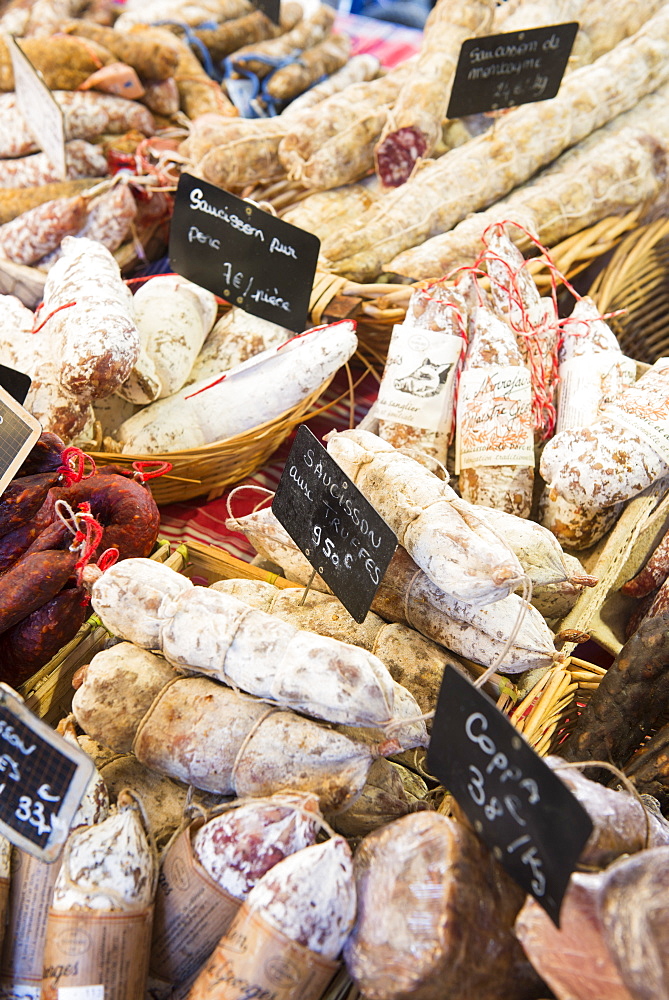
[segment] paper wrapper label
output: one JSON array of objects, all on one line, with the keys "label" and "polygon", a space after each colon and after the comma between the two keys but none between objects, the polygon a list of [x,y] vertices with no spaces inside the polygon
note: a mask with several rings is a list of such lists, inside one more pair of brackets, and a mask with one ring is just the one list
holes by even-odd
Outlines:
[{"label": "paper wrapper label", "polygon": [[615,402],[602,407],[601,413],[637,436],[669,466],[669,359],[661,359],[635,384],[625,389],[624,394]]},{"label": "paper wrapper label", "polygon": [[156,897],[151,958],[151,973],[157,977],[179,984],[197,972],[211,954],[222,935],[226,932],[242,904],[225,891],[212,879],[193,854],[192,835],[202,824],[200,820],[195,822],[176,839],[166,854],[161,867]]},{"label": "paper wrapper label", "polygon": [[394,327],[383,377],[379,390],[376,413],[380,420],[399,423],[434,432],[441,430],[448,433],[452,419],[453,391],[455,374],[464,343],[461,337],[403,325]]},{"label": "paper wrapper label", "polygon": [[234,922],[195,983],[188,1000],[313,1000],[319,1000],[340,964],[327,959],[293,941],[267,923],[253,910],[243,904]]},{"label": "paper wrapper label", "polygon": [[58,1000],[105,1000],[104,986],[98,984],[97,986],[81,987],[60,987],[58,990]]},{"label": "paper wrapper label", "polygon": [[6,927],[8,918],[9,899],[10,887],[10,881],[9,877],[0,877],[0,947],[2,944],[2,940],[6,931]]},{"label": "paper wrapper label", "polygon": [[574,430],[589,426],[596,418],[600,408],[615,402],[622,390],[635,382],[636,366],[634,361],[614,351],[605,351],[573,358],[560,365],[557,404],[557,418],[556,433],[565,430]]},{"label": "paper wrapper label", "polygon": [[486,466],[516,465],[534,467],[534,455],[531,376],[526,368],[518,366],[505,366],[498,368],[481,368],[462,372],[460,380],[457,413],[457,437],[456,442],[458,470]]},{"label": "paper wrapper label", "polygon": [[152,919],[152,908],[136,913],[57,912],[51,909],[49,916],[45,949],[42,988],[42,1000],[59,1000],[63,989],[104,988],[103,1000],[141,1000],[145,994],[148,969]]},{"label": "paper wrapper label", "polygon": [[9,915],[3,946],[1,978],[3,984],[35,984],[39,989],[42,979],[44,946],[48,916],[53,894],[53,890],[60,866],[58,862],[49,865],[17,849],[12,852],[12,872],[9,902]]}]

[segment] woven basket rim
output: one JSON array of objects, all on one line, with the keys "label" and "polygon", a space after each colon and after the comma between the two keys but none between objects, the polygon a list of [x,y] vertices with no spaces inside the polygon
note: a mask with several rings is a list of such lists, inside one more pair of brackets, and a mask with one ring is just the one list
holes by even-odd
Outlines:
[{"label": "woven basket rim", "polygon": [[666,280],[649,258],[650,252],[660,243],[669,237],[669,217],[661,217],[630,232],[620,241],[607,265],[594,280],[588,294],[595,300],[601,311],[608,310],[622,292],[621,285],[633,278],[643,280],[645,287],[643,291],[639,288],[635,290],[637,296],[647,292],[652,282],[656,285]]},{"label": "woven basket rim", "polygon": [[256,444],[267,439],[274,432],[284,428],[286,424],[292,427],[305,419],[306,412],[328,388],[334,378],[333,374],[301,401],[277,416],[237,435],[194,448],[179,451],[147,453],[131,453],[107,451],[86,451],[93,459],[110,460],[121,463],[127,462],[151,460],[156,461],[169,461],[175,459],[195,461],[199,458],[216,457],[228,453],[238,453],[240,449],[246,445]]}]

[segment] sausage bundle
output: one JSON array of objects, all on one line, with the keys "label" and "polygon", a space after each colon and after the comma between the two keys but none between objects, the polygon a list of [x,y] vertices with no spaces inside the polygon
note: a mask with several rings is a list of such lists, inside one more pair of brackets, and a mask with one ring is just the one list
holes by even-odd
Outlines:
[{"label": "sausage bundle", "polygon": [[156,897],[151,956],[151,975],[179,985],[198,972],[237,913],[242,902],[257,883],[273,866],[294,852],[314,843],[319,824],[317,801],[313,796],[284,793],[267,798],[238,803],[227,811],[204,821],[197,819],[173,841],[163,858]]},{"label": "sausage bundle", "polygon": [[523,582],[523,569],[514,554],[487,526],[472,506],[459,499],[453,490],[413,459],[399,452],[369,432],[355,430],[329,434],[328,451],[398,536],[399,541],[433,582],[452,598],[479,606],[487,604],[506,596]]},{"label": "sausage bundle", "polygon": [[[377,657],[350,644],[299,630],[226,594],[196,586],[167,567],[148,560],[127,560],[106,571],[92,586],[92,605],[107,627],[122,638],[162,651],[167,661],[174,666],[205,674],[279,705],[329,721],[362,726],[385,726],[396,720],[395,685],[389,672]],[[147,620],[153,621],[151,641],[146,643]],[[157,607],[154,600],[160,592],[164,595]],[[421,714],[417,704],[413,704],[416,718]],[[401,692],[404,702],[412,696]],[[135,628],[136,618],[145,619]]]},{"label": "sausage bundle", "polygon": [[[402,548],[397,548],[371,607],[384,619],[408,626],[442,646],[489,667],[505,645],[514,622],[523,614],[522,623],[501,667],[502,672],[515,672],[552,663],[556,655],[552,636],[540,614],[514,593],[480,608],[455,599],[435,585]],[[478,508],[480,514],[514,546],[526,573],[545,588],[547,580],[574,580],[567,586],[576,594],[576,586],[593,585],[597,580],[584,574],[579,564],[570,569],[567,559],[549,532],[532,522],[486,508]],[[260,555],[282,568],[286,577],[306,585],[313,569],[269,508],[226,523],[231,529],[243,532]],[[400,682],[406,685],[424,706],[434,707],[440,681],[437,673],[409,670],[402,674]],[[311,585],[321,590],[328,588],[317,574]]]},{"label": "sausage bundle", "polygon": [[595,421],[580,429],[561,431],[547,445],[541,457],[541,473],[548,485],[567,501],[597,511],[637,495],[669,472],[669,457],[667,423],[669,412],[669,359],[661,358],[635,383],[624,389],[617,397],[602,407]]},{"label": "sausage bundle", "polygon": [[[87,734],[118,751],[133,750],[140,763],[202,790],[222,794],[265,796],[280,791],[299,791],[317,794],[323,812],[336,812],[346,808],[360,793],[374,759],[400,749],[396,739],[374,744],[359,742],[289,711],[280,711],[257,699],[237,693],[206,677],[177,677],[163,659],[125,642],[97,654],[86,669],[72,701],[75,718]],[[121,700],[126,708],[122,716],[117,709]]]}]

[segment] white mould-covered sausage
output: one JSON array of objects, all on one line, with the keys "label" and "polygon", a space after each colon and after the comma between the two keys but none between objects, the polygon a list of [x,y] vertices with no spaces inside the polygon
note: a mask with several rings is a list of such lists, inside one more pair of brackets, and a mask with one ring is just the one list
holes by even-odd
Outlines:
[{"label": "white mould-covered sausage", "polygon": [[68,392],[84,402],[110,395],[125,381],[137,360],[139,352],[139,335],[134,321],[131,296],[121,278],[118,265],[108,250],[98,242],[83,238],[68,237],[62,243],[62,256],[52,267],[45,282],[42,316],[48,319],[45,328],[61,363],[59,383]]},{"label": "white mould-covered sausage", "polygon": [[601,509],[631,498],[669,473],[669,359],[661,358],[633,385],[626,388],[616,399],[603,407],[595,421],[580,429],[562,431],[547,444],[542,455],[540,467],[542,475],[551,489],[572,503],[595,509]]},{"label": "white mould-covered sausage", "polygon": [[174,395],[158,401],[133,416],[121,426],[117,435],[125,453],[159,453],[177,449],[194,448],[218,440],[224,440],[275,418],[303,400],[348,361],[357,348],[354,322],[343,321],[313,330],[308,334],[291,340],[279,349],[271,348],[243,363],[216,381],[205,379],[184,388]]},{"label": "white mould-covered sausage", "polygon": [[155,857],[148,841],[140,809],[135,798],[127,793],[124,799],[119,798],[118,811],[97,825],[82,828],[70,838],[54,890],[53,909],[57,911],[80,910],[92,910],[112,912],[146,908],[152,901],[155,885]]},{"label": "white mould-covered sausage", "polygon": [[[142,607],[159,622],[158,635],[150,628],[151,648],[160,649],[170,664],[208,675],[272,702],[316,717],[352,725],[384,725],[394,720],[394,683],[386,667],[376,656],[355,646],[295,628],[228,595],[196,586],[156,604],[153,586],[144,598],[139,585],[134,588],[132,615],[125,621],[121,610],[129,604],[123,581],[131,574],[139,582],[149,560],[126,560],[109,570],[92,586],[92,605],[105,624],[123,638],[140,643],[146,636],[146,623],[140,618],[140,627],[136,632],[137,611]],[[165,579],[165,593],[173,586],[172,579],[179,574],[163,565],[157,573],[155,565],[147,571],[153,585],[160,575]]]},{"label": "white mould-covered sausage", "polygon": [[521,583],[524,572],[517,558],[507,545],[490,530],[474,506],[459,498],[451,488],[413,459],[397,451],[388,443],[366,431],[353,430],[339,433],[331,432],[328,438],[328,452],[396,533],[400,542],[432,581],[446,593],[459,600],[481,606],[505,597]]}]

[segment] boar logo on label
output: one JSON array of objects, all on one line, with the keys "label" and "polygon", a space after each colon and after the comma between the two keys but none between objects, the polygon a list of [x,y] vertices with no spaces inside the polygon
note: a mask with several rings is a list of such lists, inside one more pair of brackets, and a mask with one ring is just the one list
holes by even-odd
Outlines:
[{"label": "boar logo on label", "polygon": [[185,864],[182,858],[177,857],[174,861],[170,868],[170,876],[174,884],[179,890],[184,891],[188,889],[190,882],[188,872]]},{"label": "boar logo on label", "polygon": [[277,987],[283,989],[295,988],[300,982],[300,974],[298,969],[288,961],[282,958],[272,958],[265,965],[264,972],[268,982]]},{"label": "boar logo on label", "polygon": [[446,382],[450,371],[453,367],[452,363],[440,365],[431,361],[429,358],[425,358],[419,367],[409,374],[394,380],[394,387],[399,391],[424,398],[437,396]]},{"label": "boar logo on label", "polygon": [[70,956],[79,956],[85,954],[89,949],[91,945],[91,940],[88,934],[82,928],[71,928],[62,932],[58,938],[58,946],[62,952]]}]

